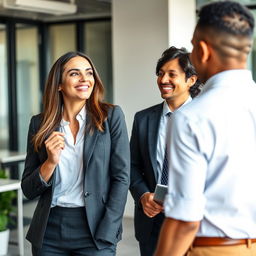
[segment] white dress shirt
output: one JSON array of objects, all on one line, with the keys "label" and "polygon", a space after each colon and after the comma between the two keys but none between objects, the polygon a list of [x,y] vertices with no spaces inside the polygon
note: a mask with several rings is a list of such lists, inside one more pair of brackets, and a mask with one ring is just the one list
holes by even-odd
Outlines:
[{"label": "white dress shirt", "polygon": [[[163,106],[162,114],[160,120],[158,132],[157,147],[157,156],[156,154],[157,162],[157,167],[158,179],[158,183],[161,183],[161,177],[163,166],[164,157],[165,153],[166,145],[166,137],[167,131],[169,128],[171,121],[171,117],[166,114],[171,113],[173,113],[170,109],[166,101],[164,101]],[[183,105],[187,104],[188,103],[193,99],[189,96],[188,98]]]},{"label": "white dress shirt", "polygon": [[63,151],[61,152],[60,159],[58,166],[55,171],[56,175],[53,197],[51,207],[57,206],[68,207],[80,207],[85,205],[84,200],[83,190],[84,182],[83,159],[84,134],[85,130],[86,118],[86,111],[84,106],[76,117],[79,123],[79,130],[76,137],[76,141],[74,144],[74,138],[72,134],[69,126],[69,122],[62,120],[60,126],[60,132],[65,133],[64,140],[65,138],[65,146]]},{"label": "white dress shirt", "polygon": [[189,104],[179,109],[173,114],[171,128],[168,136],[169,164],[169,192],[165,201],[165,213],[167,217],[187,221],[202,221],[197,236],[214,236],[218,237],[227,236],[233,238],[256,238],[256,127],[256,87],[249,70],[231,70],[216,74],[207,81],[200,95]]}]

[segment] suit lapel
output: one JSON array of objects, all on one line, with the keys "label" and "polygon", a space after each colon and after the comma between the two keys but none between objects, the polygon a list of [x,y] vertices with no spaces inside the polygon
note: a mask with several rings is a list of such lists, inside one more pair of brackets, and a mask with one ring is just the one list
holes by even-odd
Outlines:
[{"label": "suit lapel", "polygon": [[158,175],[157,172],[157,161],[156,156],[157,154],[156,149],[157,151],[157,146],[158,132],[161,115],[163,106],[163,104],[158,104],[155,109],[149,114],[148,119],[148,136],[149,154],[151,162],[154,172],[156,180],[157,180]]},{"label": "suit lapel", "polygon": [[83,155],[84,161],[84,167],[86,171],[88,164],[88,163],[91,157],[94,150],[99,133],[100,132],[96,129],[93,130],[93,132],[90,132],[88,124],[90,123],[90,118],[87,114],[86,116],[86,128],[84,142],[84,151]]}]

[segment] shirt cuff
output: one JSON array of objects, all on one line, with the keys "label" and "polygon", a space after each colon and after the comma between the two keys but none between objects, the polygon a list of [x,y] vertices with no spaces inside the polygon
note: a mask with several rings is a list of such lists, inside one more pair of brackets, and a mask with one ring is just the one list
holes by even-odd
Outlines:
[{"label": "shirt cuff", "polygon": [[41,181],[44,186],[49,187],[52,185],[52,180],[51,180],[47,183],[43,178],[40,173],[39,171],[39,176]]},{"label": "shirt cuff", "polygon": [[203,219],[205,204],[205,200],[204,196],[198,197],[196,199],[190,198],[186,198],[179,196],[181,195],[175,195],[170,193],[166,195],[164,203],[165,215],[167,217],[168,217],[179,220],[186,221],[199,221]]}]

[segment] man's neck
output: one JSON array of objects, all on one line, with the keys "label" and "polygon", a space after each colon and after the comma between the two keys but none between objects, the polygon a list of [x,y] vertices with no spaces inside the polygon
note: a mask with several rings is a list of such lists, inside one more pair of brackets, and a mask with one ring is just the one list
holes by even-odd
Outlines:
[{"label": "man's neck", "polygon": [[181,106],[187,101],[190,96],[191,95],[185,95],[187,96],[180,98],[182,97],[172,99],[168,99],[166,100],[167,104],[171,111],[174,111]]}]

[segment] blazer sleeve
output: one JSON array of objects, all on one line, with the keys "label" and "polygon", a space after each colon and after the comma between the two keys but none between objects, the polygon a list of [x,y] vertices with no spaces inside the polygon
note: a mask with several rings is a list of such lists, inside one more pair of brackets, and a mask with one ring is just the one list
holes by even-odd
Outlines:
[{"label": "blazer sleeve", "polygon": [[111,184],[106,205],[106,210],[102,220],[99,224],[96,234],[96,239],[106,241],[112,243],[118,239],[116,238],[120,235],[121,229],[121,224],[129,187],[130,167],[130,157],[129,142],[125,120],[123,112],[119,106],[115,106],[112,111],[112,115],[109,120],[110,133],[111,137],[111,152],[109,169]]},{"label": "blazer sleeve", "polygon": [[30,122],[27,140],[27,153],[25,161],[25,165],[24,172],[23,172],[21,184],[22,190],[25,196],[29,199],[33,199],[42,194],[45,190],[49,188],[49,185],[41,179],[39,172],[40,168],[42,164],[39,157],[39,153],[34,151],[34,146],[32,142],[32,138],[36,133],[39,127],[39,116],[33,116]]},{"label": "blazer sleeve", "polygon": [[141,152],[140,139],[139,141],[140,135],[139,137],[138,122],[138,115],[136,114],[134,118],[133,126],[132,131],[130,143],[131,159],[131,174],[130,191],[137,205],[139,205],[141,196],[145,193],[150,191],[145,181],[143,174],[143,160]]}]

